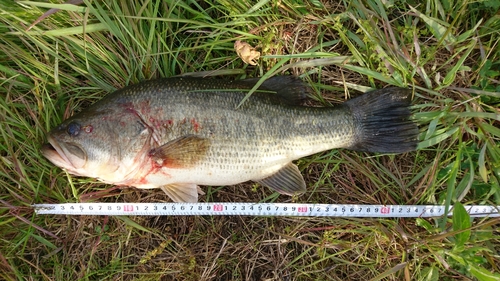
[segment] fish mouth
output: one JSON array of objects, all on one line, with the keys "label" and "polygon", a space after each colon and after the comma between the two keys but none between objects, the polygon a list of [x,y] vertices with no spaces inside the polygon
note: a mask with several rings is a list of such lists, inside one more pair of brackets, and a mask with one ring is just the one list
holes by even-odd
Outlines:
[{"label": "fish mouth", "polygon": [[53,137],[48,136],[48,143],[42,145],[41,150],[42,154],[50,161],[54,164],[66,170],[71,173],[77,175],[81,174],[77,171],[81,169],[86,161],[86,156],[82,149],[74,144],[64,143],[66,144],[60,145]]}]

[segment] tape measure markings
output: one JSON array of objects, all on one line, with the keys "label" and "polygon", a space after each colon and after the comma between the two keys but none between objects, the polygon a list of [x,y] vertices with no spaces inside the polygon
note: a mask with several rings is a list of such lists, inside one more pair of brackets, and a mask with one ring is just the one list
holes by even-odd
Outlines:
[{"label": "tape measure markings", "polygon": [[[265,203],[232,203],[223,202],[219,203],[75,203],[53,204],[33,204],[36,214],[83,215],[105,215],[154,216],[167,216],[228,215],[269,216],[344,217],[391,217],[395,218],[410,217],[439,217],[444,215],[445,207],[441,205],[372,205],[338,204]],[[465,206],[469,214],[473,217],[500,217],[500,206],[477,205]],[[453,213],[451,207],[448,216]]]}]

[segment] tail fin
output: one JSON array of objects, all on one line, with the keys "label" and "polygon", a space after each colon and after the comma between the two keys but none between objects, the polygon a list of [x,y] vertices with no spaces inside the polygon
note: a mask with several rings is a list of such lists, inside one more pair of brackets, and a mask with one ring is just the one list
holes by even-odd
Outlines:
[{"label": "tail fin", "polygon": [[411,113],[409,107],[411,103],[411,90],[400,88],[388,88],[373,91],[343,103],[350,108],[357,123],[360,123],[357,137],[356,144],[349,148],[354,150],[384,153],[401,153],[415,150],[417,146],[418,128],[416,124],[410,119]]}]

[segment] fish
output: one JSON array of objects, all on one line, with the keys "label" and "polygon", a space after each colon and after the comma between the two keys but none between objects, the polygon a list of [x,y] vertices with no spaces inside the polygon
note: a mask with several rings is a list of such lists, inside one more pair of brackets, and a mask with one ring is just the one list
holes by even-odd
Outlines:
[{"label": "fish", "polygon": [[199,186],[227,186],[249,181],[254,181],[281,194],[296,195],[306,192],[306,184],[294,160],[324,151],[341,148],[374,153],[402,153],[416,150],[419,130],[410,111],[412,93],[410,89],[394,87],[374,90],[334,106],[304,106],[303,101],[311,89],[300,78],[289,75],[270,77],[248,96],[251,89],[259,82],[259,78],[232,80],[192,77],[174,77],[151,80],[128,86],[109,94],[61,123],[47,134],[47,142],[41,148],[41,152],[49,161],[76,176],[91,177],[105,183],[144,189],[160,188],[175,202],[198,202]]}]

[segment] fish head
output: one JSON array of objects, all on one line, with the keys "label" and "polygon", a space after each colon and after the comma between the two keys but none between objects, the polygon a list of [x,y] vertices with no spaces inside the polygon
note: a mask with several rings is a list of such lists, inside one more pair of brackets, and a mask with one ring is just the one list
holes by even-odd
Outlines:
[{"label": "fish head", "polygon": [[54,164],[74,175],[96,178],[107,183],[120,184],[129,179],[141,164],[141,156],[147,155],[151,135],[147,126],[143,125],[135,116],[111,109],[107,110],[84,112],[68,119],[50,131],[47,136],[48,143],[43,145],[41,149],[43,155]]},{"label": "fish head", "polygon": [[78,138],[81,128],[80,130],[81,125],[76,122],[71,122],[69,123],[63,123],[51,131],[47,137],[48,143],[42,146],[42,152],[45,157],[57,166],[67,170],[72,174],[81,175],[78,171],[85,167],[88,158],[87,154]]}]

